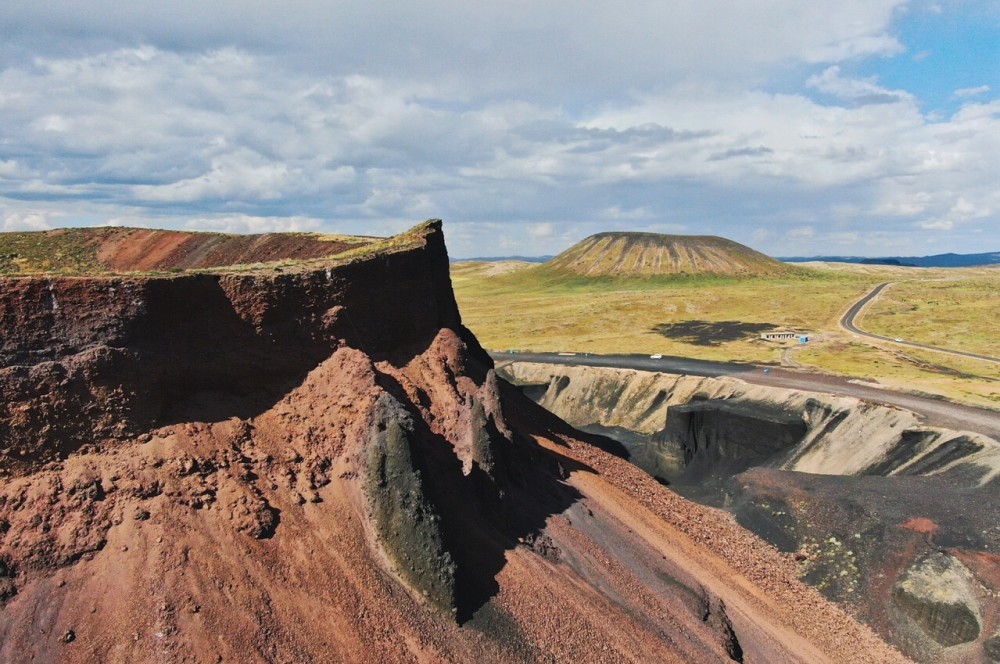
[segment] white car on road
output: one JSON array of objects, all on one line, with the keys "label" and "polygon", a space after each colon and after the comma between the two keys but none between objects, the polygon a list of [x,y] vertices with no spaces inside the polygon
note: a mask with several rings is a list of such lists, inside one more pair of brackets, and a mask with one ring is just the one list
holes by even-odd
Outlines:
[{"label": "white car on road", "polygon": [[662,359],[664,355],[660,354],[654,354],[650,356],[650,359]]}]

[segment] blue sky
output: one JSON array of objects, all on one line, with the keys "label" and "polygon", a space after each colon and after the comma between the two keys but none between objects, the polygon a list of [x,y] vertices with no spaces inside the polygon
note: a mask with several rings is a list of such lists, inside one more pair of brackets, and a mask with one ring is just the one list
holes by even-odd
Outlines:
[{"label": "blue sky", "polygon": [[847,0],[837,3],[804,3],[799,0],[676,0],[672,3],[497,0],[485,6],[434,0],[415,5],[374,1],[262,0],[251,5],[233,0],[107,3],[7,1],[0,23],[0,231],[106,224],[251,232],[289,229],[388,235],[429,217],[443,217],[451,255],[553,254],[594,232],[620,230],[723,235],[775,255],[829,254],[882,255],[1000,251],[1000,0],[953,1]]},{"label": "blue sky", "polygon": [[925,113],[935,113],[945,118],[959,109],[965,100],[978,97],[986,98],[1000,90],[1000,3],[976,1],[953,5],[934,3],[916,5],[908,11],[902,12],[891,26],[906,51],[895,57],[870,59],[859,62],[857,71],[860,76],[877,76],[882,85],[891,89],[904,89],[915,95]]}]

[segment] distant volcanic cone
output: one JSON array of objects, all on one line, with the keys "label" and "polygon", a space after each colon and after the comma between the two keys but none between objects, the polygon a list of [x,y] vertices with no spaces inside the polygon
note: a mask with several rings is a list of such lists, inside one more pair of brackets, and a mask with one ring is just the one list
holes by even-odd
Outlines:
[{"label": "distant volcanic cone", "polygon": [[547,269],[581,276],[646,277],[669,275],[689,275],[708,274],[738,276],[765,276],[791,273],[797,269],[729,239],[713,236],[673,235],[633,232],[607,232],[590,236],[545,263]]}]

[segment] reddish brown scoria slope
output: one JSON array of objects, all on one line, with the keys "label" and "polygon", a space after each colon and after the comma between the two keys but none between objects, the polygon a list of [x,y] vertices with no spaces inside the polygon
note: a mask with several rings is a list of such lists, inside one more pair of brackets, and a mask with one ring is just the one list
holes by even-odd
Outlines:
[{"label": "reddish brown scoria slope", "polygon": [[[0,287],[0,319],[21,322],[5,339],[0,384],[8,398],[0,425],[4,479],[0,494],[0,661],[89,662],[509,662],[536,661],[597,662],[894,662],[905,660],[798,580],[788,562],[717,512],[687,503],[628,464],[582,441],[579,435],[497,381],[488,358],[461,324],[451,293],[439,224],[427,224],[396,240],[383,252],[320,272],[232,278],[194,275],[165,280],[48,281],[31,309],[34,281],[13,279]],[[62,317],[89,307],[89,316]]]}]

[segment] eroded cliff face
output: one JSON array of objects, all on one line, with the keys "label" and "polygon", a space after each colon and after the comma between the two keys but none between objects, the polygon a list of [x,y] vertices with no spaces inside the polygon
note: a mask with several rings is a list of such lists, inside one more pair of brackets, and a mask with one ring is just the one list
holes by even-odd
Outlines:
[{"label": "eroded cliff face", "polygon": [[1000,443],[984,435],[923,426],[914,412],[865,402],[858,399],[748,384],[735,378],[706,378],[637,371],[512,362],[502,366],[501,372],[539,404],[579,428],[616,437],[628,447],[633,463],[670,482],[704,482],[711,474],[724,479],[755,466],[826,475],[939,476],[958,486],[985,486],[1000,476]]},{"label": "eroded cliff face", "polygon": [[440,223],[428,223],[365,253],[290,267],[160,276],[0,279],[1,385],[7,398],[0,413],[0,661],[138,662],[515,661],[904,661],[863,627],[794,579],[793,564],[718,512],[685,502],[632,466],[584,442],[576,432],[497,379],[491,362],[462,324],[451,291]]},{"label": "eroded cliff face", "polygon": [[[852,399],[748,384],[733,378],[702,378],[623,370],[514,362],[500,367],[498,371],[544,407],[581,429],[612,438],[623,445],[629,460],[690,498],[727,508],[740,523],[797,559],[800,577],[844,605],[913,657],[930,662],[990,661],[1000,610],[996,597],[1000,556],[1000,519],[995,510],[983,508],[1000,500],[1000,444],[984,435],[921,426],[915,413]],[[964,582],[945,581],[939,569]]]},{"label": "eroded cliff face", "polygon": [[0,411],[0,459],[5,470],[16,472],[63,456],[85,444],[110,445],[153,427],[187,419],[213,420],[212,408],[248,416],[286,392],[341,345],[353,345],[375,358],[412,354],[431,329],[462,329],[450,288],[444,244],[438,227],[428,227],[371,259],[291,272],[270,270],[244,274],[191,274],[169,277],[32,277],[4,279],[0,293],[0,388],[7,398]]}]

